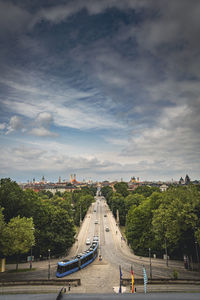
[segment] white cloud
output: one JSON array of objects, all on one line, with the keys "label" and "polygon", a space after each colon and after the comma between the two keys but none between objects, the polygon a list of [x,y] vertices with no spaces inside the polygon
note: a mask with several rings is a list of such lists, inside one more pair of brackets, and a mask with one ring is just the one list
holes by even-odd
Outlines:
[{"label": "white cloud", "polygon": [[33,128],[30,132],[30,134],[42,137],[48,136],[51,137],[55,137],[59,135],[55,133],[53,132],[52,132],[46,128],[44,127],[39,127],[37,128]]},{"label": "white cloud", "polygon": [[23,128],[23,124],[21,119],[20,117],[15,115],[16,116],[13,116],[11,117],[8,125],[7,124],[7,129],[6,134],[9,134],[14,131],[19,130]]},{"label": "white cloud", "polygon": [[40,123],[39,124],[44,126],[48,126],[53,122],[53,118],[51,113],[45,112],[43,112],[39,114],[36,119],[36,123]]}]

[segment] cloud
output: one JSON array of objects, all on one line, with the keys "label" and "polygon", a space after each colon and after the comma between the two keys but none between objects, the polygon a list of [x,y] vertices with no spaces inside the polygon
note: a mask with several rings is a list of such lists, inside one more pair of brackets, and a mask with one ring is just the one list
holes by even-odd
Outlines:
[{"label": "cloud", "polygon": [[4,130],[6,128],[6,124],[4,123],[0,123],[0,130]]},{"label": "cloud", "polygon": [[88,14],[93,15],[99,14],[106,10],[107,9],[115,7],[116,8],[123,10],[128,10],[129,8],[136,9],[140,9],[144,5],[148,6],[148,3],[146,1],[128,0],[118,1],[120,0],[108,0],[110,1],[104,0],[99,1],[97,0],[75,0],[77,1],[72,1],[67,4],[54,6],[42,9],[37,12],[32,21],[32,26],[33,26],[42,20],[47,20],[50,22],[55,23],[59,23],[66,20],[66,19],[84,9],[86,9],[88,13]]},{"label": "cloud", "polygon": [[55,137],[59,135],[57,134],[53,132],[52,132],[46,128],[44,127],[40,127],[38,128],[33,128],[30,132],[30,134],[42,137],[46,137],[44,136],[49,137],[47,136],[51,137]]},{"label": "cloud", "polygon": [[7,129],[6,134],[10,134],[11,132],[21,130],[19,129],[24,129],[23,126],[23,125],[22,121],[20,117],[15,115],[16,116],[13,116],[11,117],[8,125],[7,124]]},{"label": "cloud", "polygon": [[47,127],[51,125],[50,124],[53,122],[53,118],[51,113],[45,112],[43,112],[39,114],[36,119],[36,123],[39,123],[40,125],[47,126]]},{"label": "cloud", "polygon": [[0,1],[0,34],[5,36],[9,33],[16,32],[18,33],[22,31],[25,31],[28,24],[29,24],[31,16],[29,12],[22,8],[8,1]]},{"label": "cloud", "polygon": [[39,113],[34,122],[37,127],[32,129],[29,133],[33,135],[39,136],[42,137],[54,137],[58,136],[58,134],[50,131],[49,129],[51,124],[53,123],[53,117],[51,113],[46,112],[42,112],[40,113]]},{"label": "cloud", "polygon": [[[8,17],[2,19],[5,35],[12,32],[18,33],[17,42],[13,41],[16,46],[14,52],[10,37],[7,43],[9,52],[6,47],[0,50],[2,70],[5,71],[1,81],[1,101],[3,110],[6,114],[19,116],[26,125],[27,132],[32,134],[29,141],[43,136],[54,137],[61,132],[57,140],[63,138],[69,141],[71,137],[69,128],[77,129],[84,133],[88,132],[93,136],[101,131],[99,151],[87,149],[87,143],[78,145],[79,153],[74,148],[67,157],[55,143],[51,146],[59,148],[56,153],[48,152],[41,157],[39,163],[34,160],[33,167],[48,169],[47,162],[51,159],[56,170],[62,169],[62,163],[66,169],[80,166],[80,172],[89,171],[89,166],[94,174],[110,174],[128,172],[137,172],[146,176],[157,176],[170,173],[177,174],[189,170],[197,175],[199,167],[200,87],[200,63],[199,48],[200,4],[196,1],[173,1],[169,5],[168,1],[116,0],[88,1],[66,1],[63,5],[50,3],[46,6],[33,4],[32,9],[24,3],[17,7],[4,1],[4,9],[9,9]],[[8,133],[24,129],[14,120],[1,129]],[[2,118],[2,125],[6,119]],[[17,161],[19,155],[15,153]],[[51,132],[55,129],[56,133]]]}]

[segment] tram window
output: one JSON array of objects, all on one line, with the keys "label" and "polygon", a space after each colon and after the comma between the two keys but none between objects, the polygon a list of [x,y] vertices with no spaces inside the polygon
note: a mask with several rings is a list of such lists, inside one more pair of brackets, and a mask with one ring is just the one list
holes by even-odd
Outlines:
[{"label": "tram window", "polygon": [[61,274],[66,272],[70,270],[78,267],[78,261],[70,264],[66,264],[68,265],[62,266],[58,265],[58,268],[57,269],[60,274],[61,272]]},{"label": "tram window", "polygon": [[81,260],[81,264],[83,264],[90,260],[90,258],[91,260],[93,256],[92,253],[91,254],[87,256],[82,259]]}]

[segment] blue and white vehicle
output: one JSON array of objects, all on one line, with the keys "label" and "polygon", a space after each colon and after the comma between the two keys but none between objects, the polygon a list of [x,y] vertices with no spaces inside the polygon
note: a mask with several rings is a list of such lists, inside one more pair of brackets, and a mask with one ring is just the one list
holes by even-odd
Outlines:
[{"label": "blue and white vehicle", "polygon": [[66,262],[64,261],[58,262],[57,268],[56,277],[60,278],[66,276],[79,270],[85,267],[93,261],[94,261],[97,256],[98,252],[98,241],[94,241],[93,240],[92,245],[88,250],[90,252],[86,253],[88,252],[81,254],[77,255],[74,259]]}]

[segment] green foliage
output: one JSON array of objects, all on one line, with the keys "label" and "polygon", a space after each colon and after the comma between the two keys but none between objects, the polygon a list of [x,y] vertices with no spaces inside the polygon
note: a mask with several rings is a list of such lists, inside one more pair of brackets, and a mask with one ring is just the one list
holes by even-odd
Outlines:
[{"label": "green foliage", "polygon": [[131,207],[133,205],[137,206],[142,203],[145,199],[145,197],[143,195],[139,194],[130,194],[125,198],[124,202],[125,200],[125,205],[126,213],[128,213],[128,211]]},{"label": "green foliage", "polygon": [[80,217],[82,221],[88,210],[88,209],[92,203],[93,201],[94,203],[94,197],[90,194],[82,195],[82,193],[79,194],[79,198],[76,202],[74,207],[75,209],[75,213],[74,218],[76,226],[77,225],[79,225],[80,219]]},{"label": "green foliage", "polygon": [[113,192],[112,188],[109,186],[105,186],[101,188],[101,192],[102,196],[104,196],[107,200],[108,201],[111,196],[112,196]]},{"label": "green foliage", "polygon": [[172,273],[172,278],[176,280],[178,279],[179,272],[178,274],[178,272],[175,268]]},{"label": "green foliage", "polygon": [[194,243],[194,228],[200,224],[198,224],[199,220],[198,216],[200,211],[200,194],[192,187],[181,187],[177,188],[172,188],[168,191],[163,194],[163,200],[160,206],[154,213],[152,224],[156,239],[162,244],[163,248],[165,247],[164,240],[166,240],[171,252],[179,247],[187,254],[192,254],[190,245]]},{"label": "green foliage", "polygon": [[45,196],[47,196],[48,199],[49,197],[49,199],[53,197],[53,193],[49,191],[42,190],[38,192],[38,196],[42,198]]},{"label": "green foliage", "polygon": [[144,197],[148,197],[151,196],[152,193],[156,192],[160,192],[160,189],[157,187],[144,186],[140,186],[136,188],[133,192],[133,194],[140,194],[144,196]]},{"label": "green foliage", "polygon": [[2,251],[3,243],[3,234],[6,224],[4,220],[3,210],[4,209],[0,207],[0,257],[4,256],[3,255]]},{"label": "green foliage", "polygon": [[112,211],[115,217],[117,217],[117,209],[119,212],[119,217],[120,225],[125,225],[126,214],[125,207],[124,197],[121,194],[117,193],[113,193],[113,195],[110,199],[110,208]]},{"label": "green foliage", "polygon": [[195,237],[197,242],[200,247],[200,228],[198,228],[197,230],[196,228]]},{"label": "green foliage", "polygon": [[32,218],[24,218],[26,217],[21,218],[18,216],[19,217],[12,218],[8,224],[6,226],[3,231],[2,251],[4,255],[11,255],[15,254],[19,255],[20,254],[27,253],[30,249],[35,243],[34,234],[34,226]]},{"label": "green foliage", "polygon": [[[82,217],[83,218],[94,199],[93,195],[95,191],[93,187],[79,191],[73,192],[66,192],[61,195],[59,194],[53,196],[49,193],[44,191],[37,193],[30,189],[25,191],[21,190],[17,184],[9,179],[2,179],[0,187],[0,200],[3,210],[0,210],[0,229],[7,225],[5,224],[4,219],[8,222],[14,217],[21,216],[20,220],[24,220],[27,218],[32,218],[34,223],[35,231],[35,245],[33,248],[33,252],[35,256],[46,256],[50,248],[53,255],[57,255],[66,253],[67,249],[72,246],[74,241],[75,229],[74,225],[77,217],[79,223],[80,209],[81,207]],[[6,230],[1,230],[0,235],[1,241],[1,245],[5,237],[4,248],[1,246],[0,250],[4,249],[4,253],[11,255],[21,251],[16,250],[18,246],[13,249],[10,244],[12,240],[10,227],[12,223],[12,226],[18,222],[14,219]],[[21,253],[27,250],[24,243]],[[13,234],[18,234],[16,230],[13,230]],[[2,238],[2,232],[4,232],[4,238]]]},{"label": "green foliage", "polygon": [[[147,253],[148,248],[151,248],[154,253],[161,254],[165,252],[165,247],[167,246],[168,253],[172,256],[182,258],[183,254],[191,256],[191,254],[195,260],[195,239],[200,246],[200,193],[197,187],[189,184],[187,187],[177,186],[179,187],[170,187],[167,191],[162,193],[158,192],[154,192],[145,200],[137,201],[129,195],[125,200],[126,211],[128,209],[128,214],[126,220],[126,233],[127,239],[135,253],[141,255]],[[143,187],[139,191],[143,195],[147,195],[148,189]]]},{"label": "green foliage", "polygon": [[114,187],[116,191],[116,193],[118,193],[122,195],[123,197],[127,197],[129,193],[128,190],[128,184],[124,182],[118,182],[120,183],[116,183],[114,186]]},{"label": "green foliage", "polygon": [[131,246],[134,252],[139,255],[147,255],[149,247],[155,252],[160,251],[160,247],[156,247],[154,239],[154,235],[152,229],[152,223],[153,211],[159,204],[160,200],[157,193],[155,193],[150,197],[146,199],[138,206],[133,205],[130,209],[127,216],[126,223],[126,235],[128,242]]},{"label": "green foliage", "polygon": [[5,178],[0,180],[0,206],[4,208],[4,217],[6,222],[7,222],[12,218],[21,215],[21,209],[23,209],[25,199],[24,198],[24,194],[22,190],[17,184],[16,182],[12,182],[10,178]]}]

